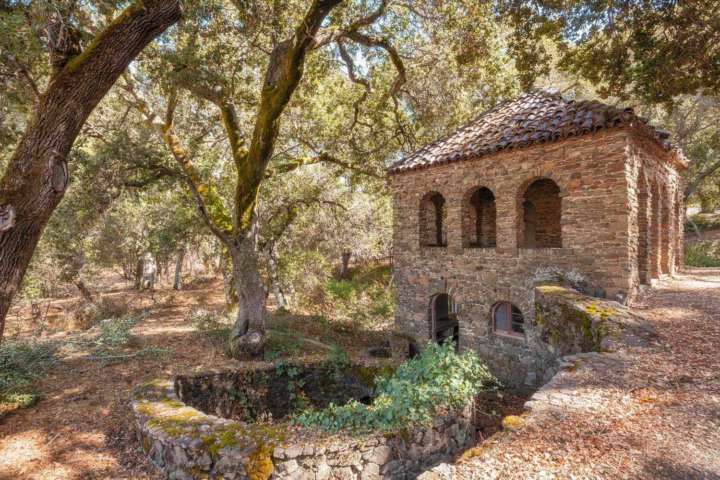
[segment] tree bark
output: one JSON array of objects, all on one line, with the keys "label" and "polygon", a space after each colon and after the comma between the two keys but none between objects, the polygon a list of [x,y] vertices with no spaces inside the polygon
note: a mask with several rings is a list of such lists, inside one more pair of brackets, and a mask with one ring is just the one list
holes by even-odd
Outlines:
[{"label": "tree bark", "polygon": [[75,284],[84,300],[89,303],[94,303],[94,299],[90,291],[81,279],[75,280]]},{"label": "tree bark", "polygon": [[347,279],[349,272],[349,263],[351,258],[352,252],[348,251],[343,251],[341,255],[341,266],[339,272],[338,279],[343,280]]},{"label": "tree bark", "polygon": [[174,290],[182,290],[183,285],[182,278],[182,273],[183,265],[185,254],[185,248],[184,246],[179,249],[177,253],[175,268],[174,280],[173,287]]},{"label": "tree bark", "polygon": [[237,239],[229,249],[232,262],[232,274],[238,298],[238,309],[234,326],[231,333],[230,343],[231,349],[236,355],[247,354],[255,356],[263,352],[265,337],[266,303],[266,295],[259,269],[255,238],[253,229],[249,235]]},{"label": "tree bark", "polygon": [[271,285],[278,309],[287,309],[288,305],[287,300],[281,286],[278,271],[278,262],[274,246],[271,246],[268,257],[269,257],[269,273]]},{"label": "tree bark", "polygon": [[114,21],[80,54],[70,59],[51,79],[47,89],[36,104],[34,112],[0,182],[0,211],[7,220],[0,225],[0,342],[11,302],[19,287],[41,235],[52,213],[64,195],[68,180],[66,159],[76,138],[89,115],[129,64],[149,42],[177,21],[181,15],[181,0],[143,0],[132,4]]}]

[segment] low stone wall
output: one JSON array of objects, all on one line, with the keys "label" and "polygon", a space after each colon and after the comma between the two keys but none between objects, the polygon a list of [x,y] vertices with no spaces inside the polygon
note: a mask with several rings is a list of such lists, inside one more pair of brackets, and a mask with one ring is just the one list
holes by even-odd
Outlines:
[{"label": "low stone wall", "polygon": [[132,401],[136,429],[141,446],[154,464],[170,479],[197,479],[201,478],[258,480],[270,478],[285,479],[394,479],[415,478],[420,472],[440,462],[449,460],[475,440],[473,404],[458,411],[447,411],[438,415],[432,425],[415,427],[392,435],[378,433],[353,436],[342,434],[330,434],[285,423],[244,423],[206,414],[183,403],[178,396],[173,382],[168,380],[144,384],[135,390]]}]

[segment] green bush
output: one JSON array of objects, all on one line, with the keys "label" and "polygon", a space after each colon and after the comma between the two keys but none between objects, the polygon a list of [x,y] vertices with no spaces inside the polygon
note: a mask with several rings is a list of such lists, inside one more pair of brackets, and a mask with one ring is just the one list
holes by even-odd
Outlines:
[{"label": "green bush", "polygon": [[431,344],[418,356],[402,364],[392,376],[377,379],[375,399],[369,406],[353,400],[342,406],[332,404],[323,410],[307,410],[294,417],[295,423],[309,427],[316,427],[329,431],[344,429],[355,431],[378,430],[387,432],[400,430],[411,425],[429,424],[440,407],[459,408],[466,404],[482,390],[496,389],[499,384],[475,353],[469,352],[459,355],[455,353],[453,344],[449,342],[442,346]]},{"label": "green bush", "polygon": [[101,321],[99,326],[100,328],[100,335],[98,339],[99,343],[108,348],[117,348],[127,345],[131,342],[132,338],[130,331],[140,320],[137,316],[131,315],[125,315],[118,318],[109,318]]},{"label": "green bush", "polygon": [[57,345],[51,342],[44,342],[12,340],[5,340],[0,346],[0,403],[11,404],[17,407],[30,406],[38,397],[33,384],[54,364]]},{"label": "green bush", "polygon": [[693,223],[700,231],[720,229],[720,215],[712,214],[694,214],[685,223],[685,231],[690,232],[694,231]]},{"label": "green bush", "polygon": [[388,266],[380,265],[353,272],[351,278],[343,280],[331,279],[327,280],[324,285],[325,300],[332,307],[332,315],[348,320],[377,324],[378,319],[388,320],[392,317],[394,309],[394,294],[392,288],[388,288],[390,270]]},{"label": "green bush", "polygon": [[231,322],[225,317],[204,308],[195,308],[186,315],[185,320],[190,323],[200,332],[214,340],[226,340],[229,336],[231,328]]},{"label": "green bush", "polygon": [[687,266],[706,267],[720,267],[720,242],[706,241],[699,241],[685,245],[685,263]]}]

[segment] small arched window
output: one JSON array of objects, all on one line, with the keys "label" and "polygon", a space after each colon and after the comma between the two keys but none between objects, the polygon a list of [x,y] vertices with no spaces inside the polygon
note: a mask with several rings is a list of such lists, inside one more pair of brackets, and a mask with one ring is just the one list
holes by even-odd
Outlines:
[{"label": "small arched window", "polygon": [[498,302],[493,308],[493,330],[498,333],[503,334],[520,336],[524,335],[524,319],[521,311],[514,305],[508,302]]},{"label": "small arched window", "polygon": [[467,194],[463,206],[463,246],[467,248],[487,248],[496,246],[496,214],[495,197],[491,190],[485,187],[480,187]]},{"label": "small arched window", "polygon": [[444,198],[440,193],[432,192],[425,195],[421,202],[419,215],[420,239],[421,246],[446,246],[446,206]]}]

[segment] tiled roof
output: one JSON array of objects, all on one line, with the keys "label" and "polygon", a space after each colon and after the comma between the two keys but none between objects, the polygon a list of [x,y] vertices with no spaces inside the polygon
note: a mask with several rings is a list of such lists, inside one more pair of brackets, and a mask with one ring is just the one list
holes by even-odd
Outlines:
[{"label": "tiled roof", "polygon": [[580,101],[566,100],[559,94],[541,90],[534,90],[497,106],[461,127],[449,135],[424,147],[390,166],[389,173],[394,173],[483,156],[497,152],[531,145],[558,141],[565,138],[582,135],[604,129],[626,126],[638,128],[655,140],[665,150],[673,149],[667,132],[660,131],[649,125],[648,120],[637,116],[631,108],[620,109],[597,101]]}]

